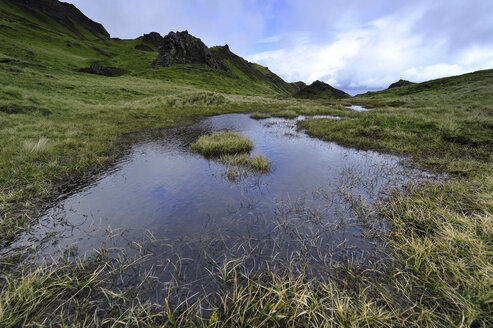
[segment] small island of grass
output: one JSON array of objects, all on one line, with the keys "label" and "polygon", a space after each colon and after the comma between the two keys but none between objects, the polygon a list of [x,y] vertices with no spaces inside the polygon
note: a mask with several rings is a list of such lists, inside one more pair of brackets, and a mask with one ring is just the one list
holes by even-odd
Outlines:
[{"label": "small island of grass", "polygon": [[287,110],[278,112],[272,114],[273,117],[286,118],[295,118],[299,116],[294,110]]},{"label": "small island of grass", "polygon": [[270,118],[270,115],[263,113],[259,113],[257,112],[252,114],[251,113],[250,118],[258,120]]},{"label": "small island of grass", "polygon": [[194,143],[191,146],[192,150],[196,151],[205,156],[218,156],[228,154],[233,154],[249,152],[252,148],[253,144],[251,140],[244,136],[229,131],[227,132],[220,132],[202,136]]}]

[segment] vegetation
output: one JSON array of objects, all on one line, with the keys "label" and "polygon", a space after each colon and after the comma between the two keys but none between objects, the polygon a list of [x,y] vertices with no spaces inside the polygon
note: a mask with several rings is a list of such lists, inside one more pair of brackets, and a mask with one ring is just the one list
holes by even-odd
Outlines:
[{"label": "vegetation", "polygon": [[253,119],[259,120],[264,119],[270,118],[270,114],[260,113],[257,112],[252,114],[249,116]]},{"label": "vegetation", "polygon": [[196,151],[205,156],[217,156],[225,154],[232,154],[248,152],[253,148],[253,144],[251,140],[246,137],[234,133],[230,131],[226,132],[220,132],[202,136],[194,143],[191,146],[192,150]]},{"label": "vegetation", "polygon": [[[371,149],[411,156],[412,164],[448,174],[444,183],[396,192],[378,208],[378,218],[391,223],[390,233],[381,237],[389,247],[385,257],[367,265],[350,262],[332,262],[324,279],[313,279],[303,274],[303,266],[293,262],[291,269],[250,273],[241,266],[241,258],[223,262],[213,276],[224,284],[205,305],[202,300],[173,306],[166,299],[157,304],[142,300],[134,286],[113,289],[111,284],[138,262],[116,263],[101,256],[68,263],[18,266],[25,254],[0,253],[0,327],[37,326],[205,326],[209,327],[266,326],[291,327],[309,326],[346,327],[493,327],[493,113],[493,70],[479,72],[367,94],[341,101],[284,99],[287,93],[267,82],[258,83],[245,76],[232,77],[199,65],[177,65],[167,68],[147,69],[157,53],[135,50],[138,40],[95,39],[90,35],[81,38],[41,15],[23,11],[6,1],[0,1],[0,141],[0,239],[3,247],[37,222],[39,213],[76,182],[89,181],[125,152],[142,131],[191,123],[198,116],[265,110],[296,115],[327,114],[341,116],[341,120],[316,119],[297,123],[311,135],[359,149]],[[72,71],[96,63],[108,67],[127,69],[129,73],[116,77],[108,77]],[[267,167],[268,159],[243,155],[221,157],[226,161],[262,170]],[[345,104],[362,105],[373,110],[359,113],[344,109]],[[241,148],[252,149],[244,139]],[[266,72],[263,67],[252,66],[257,70]]]},{"label": "vegetation", "polygon": [[258,172],[262,172],[264,173],[270,171],[272,164],[266,157],[262,155],[258,155],[250,156],[248,154],[242,153],[243,154],[225,155],[221,156],[220,160],[225,163],[236,166],[242,166],[254,171]]},{"label": "vegetation", "polygon": [[273,117],[288,118],[295,118],[299,116],[299,115],[296,111],[292,110],[285,110],[283,111],[275,112],[271,114]]}]

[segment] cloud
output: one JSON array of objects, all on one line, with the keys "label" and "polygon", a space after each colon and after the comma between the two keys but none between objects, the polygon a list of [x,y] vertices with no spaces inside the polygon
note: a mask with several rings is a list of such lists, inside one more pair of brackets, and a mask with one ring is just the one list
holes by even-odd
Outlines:
[{"label": "cloud", "polygon": [[[200,38],[209,46],[229,44],[232,48],[241,51],[245,51],[262,36],[266,23],[265,12],[271,8],[258,4],[252,0],[247,1],[231,0],[186,0],[182,1],[168,0],[150,0],[140,1],[118,0],[68,0],[92,19],[103,24],[111,35],[116,37],[133,39],[151,31],[155,31],[165,35],[169,32],[187,30],[192,34]],[[265,11],[257,10],[263,7]]]},{"label": "cloud", "polygon": [[[493,67],[493,34],[479,33],[492,27],[493,20],[483,12],[482,16],[475,9],[472,14],[460,6],[450,8],[450,4],[430,7],[424,2],[410,6],[406,6],[361,25],[355,24],[351,27],[340,30],[323,39],[319,30],[312,32],[310,38],[298,39],[295,32],[292,36],[284,35],[284,39],[289,39],[294,42],[287,42],[279,49],[271,50],[250,55],[248,59],[265,65],[289,81],[300,79],[307,83],[320,79],[350,92],[365,89],[372,90],[381,89],[401,78],[412,80],[417,82]],[[456,19],[474,16],[476,23],[472,33],[467,30],[462,22],[454,24],[453,18],[430,22],[430,17],[448,15],[449,10]]]}]

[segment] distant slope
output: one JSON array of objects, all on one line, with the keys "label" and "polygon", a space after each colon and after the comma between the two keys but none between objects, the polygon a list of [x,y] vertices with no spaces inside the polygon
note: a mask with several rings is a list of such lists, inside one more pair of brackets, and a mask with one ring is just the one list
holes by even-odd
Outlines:
[{"label": "distant slope", "polygon": [[73,5],[68,3],[51,0],[2,0],[9,4],[21,6],[24,12],[38,18],[49,26],[51,25],[41,14],[45,15],[75,34],[82,38],[86,38],[88,33],[98,38],[109,38],[110,35],[102,25],[91,20]]},{"label": "distant slope", "polygon": [[493,81],[493,69],[488,70],[483,70],[456,76],[448,77],[402,86],[395,88],[390,88],[385,90],[365,93],[357,96],[358,97],[367,97],[382,98],[398,96],[406,96],[424,93],[435,93],[446,94],[450,97],[455,97],[458,93],[463,94],[470,90],[471,95],[478,90],[486,89],[493,90],[491,82]]},{"label": "distant slope", "polygon": [[281,92],[287,94],[293,94],[300,90],[299,82],[293,83],[288,83],[265,67],[258,64],[251,63],[230,51],[228,44],[224,46],[218,46],[210,48],[213,54],[222,59],[230,69],[234,77],[245,80],[250,80],[269,85]]},{"label": "distant slope", "polygon": [[308,99],[339,99],[346,98],[350,97],[350,95],[341,90],[335,88],[326,83],[317,80],[310,85],[306,86],[295,94],[295,97],[299,98]]},{"label": "distant slope", "polygon": [[416,83],[412,82],[406,80],[400,79],[400,80],[391,84],[388,88],[389,89],[405,86],[411,85]]}]

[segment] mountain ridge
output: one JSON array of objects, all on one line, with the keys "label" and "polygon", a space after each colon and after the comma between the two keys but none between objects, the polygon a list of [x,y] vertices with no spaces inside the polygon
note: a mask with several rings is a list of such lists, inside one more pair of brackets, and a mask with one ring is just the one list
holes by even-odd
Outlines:
[{"label": "mountain ridge", "polygon": [[78,27],[81,27],[94,36],[101,38],[109,38],[110,34],[106,30],[103,25],[92,20],[85,15],[74,5],[64,2],[49,0],[3,0],[9,3],[23,7],[28,10],[41,12],[80,37],[84,38],[84,36],[81,32]]}]

